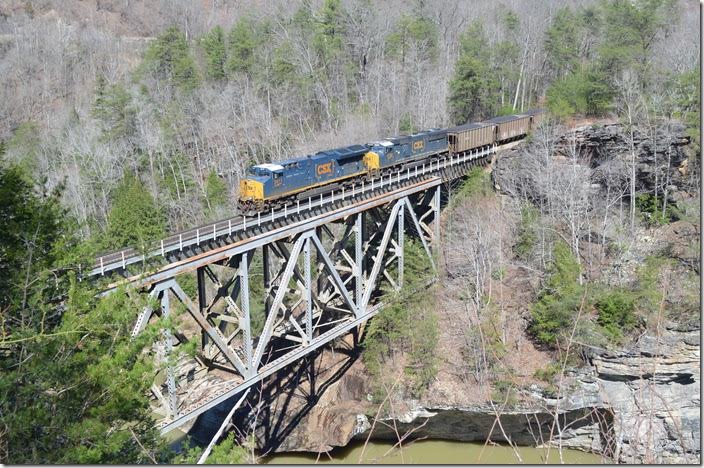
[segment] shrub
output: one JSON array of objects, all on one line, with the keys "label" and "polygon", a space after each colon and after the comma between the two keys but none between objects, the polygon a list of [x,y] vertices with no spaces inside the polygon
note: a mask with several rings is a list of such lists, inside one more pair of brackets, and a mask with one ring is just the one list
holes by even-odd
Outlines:
[{"label": "shrub", "polygon": [[460,188],[456,191],[454,198],[454,202],[477,196],[487,196],[492,193],[490,174],[480,167],[476,167],[469,171],[467,177]]},{"label": "shrub", "polygon": [[[408,359],[404,372],[408,377],[407,388],[415,396],[420,396],[437,374],[437,358],[434,354],[438,339],[438,330],[436,316],[431,312],[433,308],[425,282],[429,279],[426,253],[421,245],[413,241],[407,241],[404,247],[405,259],[404,288],[399,292],[389,290],[385,291],[384,307],[374,319],[370,321],[364,338],[362,359],[372,377],[372,386],[375,399],[380,401],[385,396],[383,383],[386,383],[384,371],[387,358],[393,355],[395,351],[408,350]],[[392,267],[389,274],[394,275],[395,271]]]},{"label": "shrub", "polygon": [[519,259],[526,260],[530,255],[538,241],[536,230],[539,214],[538,210],[534,206],[527,204],[521,208],[521,220],[519,228],[518,238],[516,243],[513,247],[513,251]]},{"label": "shrub", "polygon": [[506,380],[497,380],[492,385],[493,389],[491,399],[494,403],[498,404],[502,404],[506,403],[506,406],[514,406],[517,402],[514,394],[512,391],[515,385],[511,382]]},{"label": "shrub", "polygon": [[636,207],[641,218],[648,226],[657,225],[662,225],[679,220],[681,215],[675,203],[669,203],[664,213],[662,209],[662,201],[652,194],[649,193],[636,196]]},{"label": "shrub", "polygon": [[532,322],[529,329],[537,341],[554,347],[561,338],[569,332],[574,323],[574,319],[582,301],[584,289],[579,283],[580,267],[568,246],[564,242],[560,241],[554,245],[554,260],[549,271],[549,277],[545,285],[531,311],[532,317]]},{"label": "shrub", "polygon": [[560,365],[557,363],[548,363],[545,367],[538,369],[534,372],[534,378],[538,379],[551,384],[554,378],[560,371]]},{"label": "shrub", "polygon": [[597,299],[595,305],[598,311],[598,315],[597,322],[603,329],[611,340],[619,342],[622,339],[624,334],[633,329],[637,323],[637,317],[634,312],[635,310],[635,298],[632,292],[620,289],[616,289],[607,292]]}]

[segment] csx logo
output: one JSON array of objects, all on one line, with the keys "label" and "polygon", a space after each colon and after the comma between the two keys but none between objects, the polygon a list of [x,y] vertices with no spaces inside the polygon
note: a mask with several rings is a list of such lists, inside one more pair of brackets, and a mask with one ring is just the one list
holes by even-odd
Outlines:
[{"label": "csx logo", "polygon": [[328,162],[330,163],[321,164],[316,166],[316,172],[318,176],[331,173],[333,172],[332,167],[333,162]]},{"label": "csx logo", "polygon": [[422,141],[417,141],[413,143],[413,149],[416,150],[423,149],[424,147],[424,142]]}]

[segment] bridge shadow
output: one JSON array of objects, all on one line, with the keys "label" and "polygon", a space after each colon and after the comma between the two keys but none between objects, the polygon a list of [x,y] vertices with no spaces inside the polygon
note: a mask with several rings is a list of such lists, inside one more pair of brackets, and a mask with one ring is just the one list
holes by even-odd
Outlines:
[{"label": "bridge shadow", "polygon": [[[357,329],[343,339],[335,340],[333,346],[328,345],[315,350],[299,361],[288,366],[252,388],[246,400],[233,416],[233,430],[241,443],[254,437],[258,451],[262,455],[275,452],[310,413],[331,385],[339,381],[360,356],[360,339]],[[237,395],[200,416],[189,433],[196,443],[205,445],[213,437],[232,406],[239,399]]]},{"label": "bridge shadow", "polygon": [[260,391],[254,392],[250,410],[241,412],[242,420],[235,416],[239,434],[242,438],[254,433],[262,454],[270,453],[276,451],[293,431],[314,408],[329,387],[338,381],[356,361],[359,357],[359,350],[356,346],[349,348],[335,349],[333,357],[330,349],[320,350],[292,368],[275,376],[263,385]]}]

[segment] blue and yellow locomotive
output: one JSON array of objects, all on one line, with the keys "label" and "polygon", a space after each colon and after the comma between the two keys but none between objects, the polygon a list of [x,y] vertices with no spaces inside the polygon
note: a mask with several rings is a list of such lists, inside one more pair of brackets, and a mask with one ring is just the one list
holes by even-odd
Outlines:
[{"label": "blue and yellow locomotive", "polygon": [[349,187],[360,178],[377,177],[398,167],[416,161],[427,161],[446,153],[462,154],[475,149],[525,137],[528,131],[536,127],[542,119],[545,111],[538,109],[524,114],[497,118],[480,123],[474,123],[448,129],[432,129],[410,135],[391,138],[373,143],[343,147],[280,162],[255,165],[249,168],[247,177],[240,181],[238,207],[243,214],[250,214],[263,209],[277,208],[299,199],[303,199],[343,187]]},{"label": "blue and yellow locomotive", "polygon": [[239,210],[246,214],[287,204],[296,199],[303,199],[344,186],[349,186],[359,177],[376,177],[385,170],[405,162],[421,159],[447,151],[448,145],[446,132],[438,128],[408,136],[399,137],[368,144],[343,147],[276,163],[268,163],[256,165],[249,168],[247,177],[240,181],[239,200]]}]

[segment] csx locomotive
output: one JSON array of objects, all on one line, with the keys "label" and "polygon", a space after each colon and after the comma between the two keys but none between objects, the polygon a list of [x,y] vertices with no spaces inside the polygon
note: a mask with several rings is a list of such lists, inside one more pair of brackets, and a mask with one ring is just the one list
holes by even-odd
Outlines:
[{"label": "csx locomotive", "polygon": [[406,136],[401,136],[363,145],[355,145],[319,152],[315,154],[274,163],[259,164],[249,168],[247,177],[240,181],[239,199],[238,203],[240,212],[250,214],[263,209],[277,208],[289,203],[343,187],[350,187],[361,178],[377,177],[409,165],[414,166],[446,154],[460,155],[472,150],[523,138],[530,131],[539,125],[545,114],[545,110],[537,109],[522,114],[497,117],[483,122],[471,123],[447,129],[432,129]]}]

